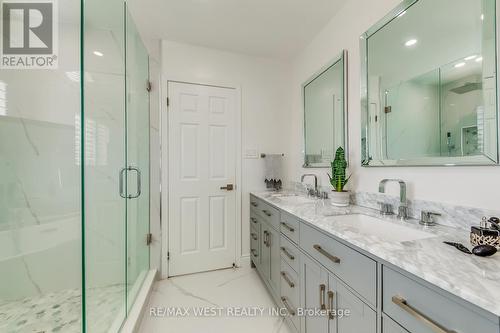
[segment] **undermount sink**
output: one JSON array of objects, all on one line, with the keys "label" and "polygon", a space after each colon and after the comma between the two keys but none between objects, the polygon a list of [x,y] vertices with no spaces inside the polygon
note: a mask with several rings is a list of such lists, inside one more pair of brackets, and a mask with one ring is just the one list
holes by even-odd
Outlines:
[{"label": "undermount sink", "polygon": [[365,234],[368,236],[374,236],[380,239],[392,242],[400,242],[417,240],[436,237],[434,234],[429,233],[409,227],[404,225],[405,222],[398,222],[398,224],[380,219],[371,216],[359,214],[336,216],[335,221],[348,224],[359,228],[361,234]]},{"label": "undermount sink", "polygon": [[287,202],[288,203],[295,205],[300,204],[314,203],[315,201],[316,200],[307,197],[301,196],[297,194],[291,193],[276,193],[278,194],[273,194],[272,197],[275,198],[281,199]]}]

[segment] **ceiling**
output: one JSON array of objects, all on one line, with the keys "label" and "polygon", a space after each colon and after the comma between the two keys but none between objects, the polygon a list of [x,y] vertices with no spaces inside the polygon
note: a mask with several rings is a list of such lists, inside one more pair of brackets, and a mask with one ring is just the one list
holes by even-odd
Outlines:
[{"label": "ceiling", "polygon": [[327,23],[343,5],[348,0],[128,0],[130,9],[143,38],[152,39],[163,39],[187,43],[252,55],[284,59],[291,58],[301,51]]}]

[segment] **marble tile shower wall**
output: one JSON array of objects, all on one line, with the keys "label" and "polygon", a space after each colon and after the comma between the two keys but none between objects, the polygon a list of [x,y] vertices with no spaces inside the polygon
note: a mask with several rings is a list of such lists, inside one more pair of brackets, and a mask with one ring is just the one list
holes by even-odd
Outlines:
[{"label": "marble tile shower wall", "polygon": [[71,126],[14,117],[2,116],[0,120],[0,153],[3,158],[0,161],[0,171],[2,175],[0,185],[0,231],[16,229],[28,226],[42,225],[63,218],[74,218],[80,212],[80,167],[76,164],[75,147],[75,127]]},{"label": "marble tile shower wall", "polygon": [[80,169],[75,152],[76,138],[75,126],[61,123],[56,123],[25,118],[13,114],[0,117],[0,274],[8,283],[0,284],[0,303],[30,297],[36,297],[54,291],[77,288],[81,277],[78,264],[81,255],[80,234],[81,219],[80,214]]},{"label": "marble tile shower wall", "polygon": [[[419,219],[421,211],[429,211],[443,214],[435,219],[439,224],[469,230],[472,225],[478,225],[484,216],[490,217],[493,216],[500,216],[500,211],[482,209],[476,208],[422,200],[408,200],[409,213],[412,218]],[[351,202],[356,205],[376,209],[380,208],[378,202],[382,201],[393,205],[395,212],[399,204],[399,197],[379,193],[357,192],[351,193]]]}]

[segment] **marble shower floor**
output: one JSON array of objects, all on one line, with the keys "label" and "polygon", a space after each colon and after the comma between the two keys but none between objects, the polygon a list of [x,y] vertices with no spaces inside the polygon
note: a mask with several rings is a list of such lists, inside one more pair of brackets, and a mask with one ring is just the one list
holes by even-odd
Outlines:
[{"label": "marble shower floor", "polygon": [[[51,293],[45,294],[41,297],[31,298],[5,303],[0,303],[0,332],[3,333],[81,333],[81,317],[82,313],[81,300],[81,289],[72,289]],[[88,314],[90,316],[88,321],[91,326],[92,332],[105,332],[112,322],[114,318],[105,317],[98,319],[104,314],[117,314],[121,305],[122,307],[124,289],[124,285],[114,285],[106,287],[91,289],[87,298],[89,308],[92,309]],[[95,312],[95,316],[91,315]]]},{"label": "marble shower floor", "polygon": [[[161,312],[165,308],[181,308],[198,309],[206,307],[215,308],[245,307],[274,308],[275,304],[255,270],[248,267],[223,270],[177,277],[156,282],[153,288],[150,299],[143,317],[139,333],[248,333],[292,333],[282,318],[270,316],[243,317],[229,316],[201,317],[193,316],[168,316]],[[156,311],[157,316],[151,315],[152,311]]]}]

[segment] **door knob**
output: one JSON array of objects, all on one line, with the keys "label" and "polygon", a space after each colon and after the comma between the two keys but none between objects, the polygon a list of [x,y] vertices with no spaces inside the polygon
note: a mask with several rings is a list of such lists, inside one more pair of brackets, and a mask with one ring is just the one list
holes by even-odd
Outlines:
[{"label": "door knob", "polygon": [[234,185],[232,184],[228,184],[224,187],[220,187],[221,190],[233,191],[234,189]]}]

